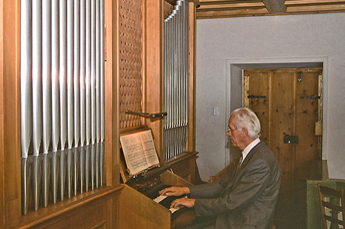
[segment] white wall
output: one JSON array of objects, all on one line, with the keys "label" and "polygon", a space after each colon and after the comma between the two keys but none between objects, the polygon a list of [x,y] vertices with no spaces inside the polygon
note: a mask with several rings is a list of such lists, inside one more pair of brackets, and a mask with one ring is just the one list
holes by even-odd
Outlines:
[{"label": "white wall", "polygon": [[[197,161],[202,180],[207,181],[210,176],[215,174],[223,168],[229,160],[229,142],[226,136],[227,121],[230,113],[230,101],[233,110],[234,104],[229,91],[230,77],[234,77],[231,72],[239,69],[230,69],[229,63],[254,62],[258,59],[258,63],[279,60],[303,60],[312,62],[316,60],[321,60],[325,66],[324,74],[326,85],[324,97],[324,138],[323,159],[327,158],[330,178],[336,178],[345,179],[345,139],[345,95],[344,91],[345,81],[345,13],[335,13],[331,14],[319,14],[284,16],[247,17],[239,18],[211,19],[197,19],[196,94],[196,149],[200,153]],[[219,108],[219,115],[214,115],[214,107]],[[232,86],[232,90],[240,89],[240,84],[237,89]],[[233,90],[231,94],[234,99]]]}]

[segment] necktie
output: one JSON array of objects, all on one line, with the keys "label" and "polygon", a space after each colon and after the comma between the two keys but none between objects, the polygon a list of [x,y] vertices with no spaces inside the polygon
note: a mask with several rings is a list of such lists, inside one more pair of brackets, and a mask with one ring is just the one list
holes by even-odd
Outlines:
[{"label": "necktie", "polygon": [[238,170],[241,165],[243,157],[243,155],[240,156],[242,157],[240,157],[238,162],[236,172]]}]

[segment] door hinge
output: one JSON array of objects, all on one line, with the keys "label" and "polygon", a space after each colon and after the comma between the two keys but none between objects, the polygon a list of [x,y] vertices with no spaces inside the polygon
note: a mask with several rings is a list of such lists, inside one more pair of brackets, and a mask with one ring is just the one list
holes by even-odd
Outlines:
[{"label": "door hinge", "polygon": [[256,95],[249,95],[246,97],[251,98],[266,98],[266,96]]},{"label": "door hinge", "polygon": [[320,99],[320,96],[316,95],[312,95],[314,96],[301,96],[300,99]]}]

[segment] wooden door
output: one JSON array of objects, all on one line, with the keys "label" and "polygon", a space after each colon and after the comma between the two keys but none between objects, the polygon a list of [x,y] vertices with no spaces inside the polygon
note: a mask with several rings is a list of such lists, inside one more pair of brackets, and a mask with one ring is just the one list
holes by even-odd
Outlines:
[{"label": "wooden door", "polygon": [[245,106],[251,108],[258,116],[262,124],[261,138],[273,152],[277,158],[281,168],[282,177],[280,194],[278,202],[276,216],[282,222],[289,224],[280,228],[305,228],[306,218],[306,179],[319,179],[321,175],[320,140],[319,132],[315,133],[315,126],[318,126],[321,121],[321,92],[322,69],[301,69],[291,68],[289,69],[266,69],[244,70],[244,102]]}]

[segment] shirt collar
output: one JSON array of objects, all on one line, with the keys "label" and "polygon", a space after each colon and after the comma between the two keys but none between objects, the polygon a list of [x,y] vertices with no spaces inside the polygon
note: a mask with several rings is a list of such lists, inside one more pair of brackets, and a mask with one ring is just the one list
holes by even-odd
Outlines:
[{"label": "shirt collar", "polygon": [[257,138],[247,146],[242,152],[242,163],[246,157],[251,150],[261,141],[259,140],[261,139]]}]

